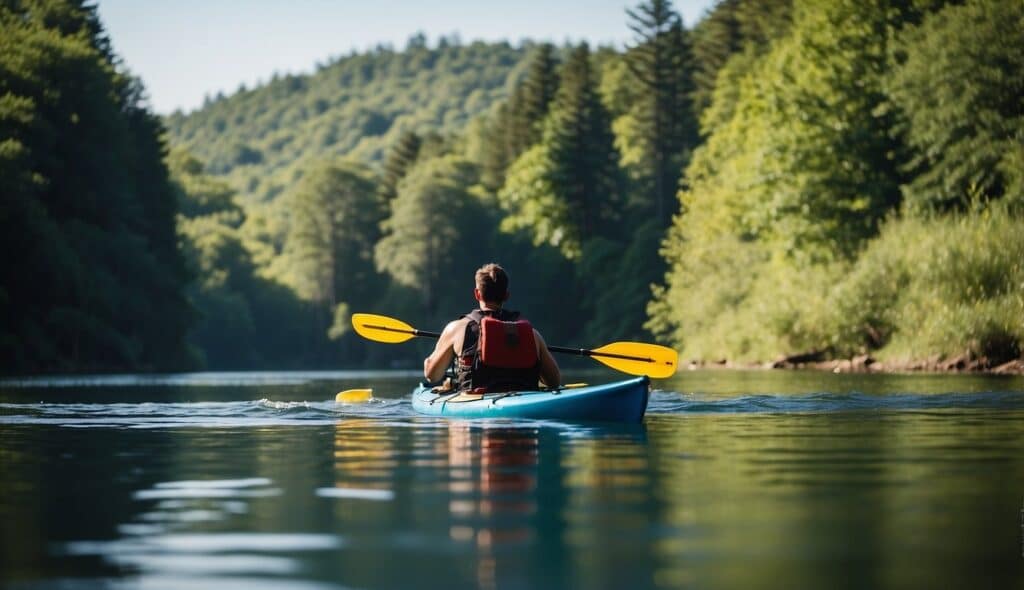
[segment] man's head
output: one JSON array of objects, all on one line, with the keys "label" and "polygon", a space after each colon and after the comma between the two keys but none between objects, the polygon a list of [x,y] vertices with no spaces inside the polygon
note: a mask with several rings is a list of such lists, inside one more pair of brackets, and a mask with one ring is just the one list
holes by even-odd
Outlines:
[{"label": "man's head", "polygon": [[508,299],[509,293],[508,287],[509,283],[508,276],[502,267],[494,263],[488,263],[475,272],[475,289],[474,293],[477,300],[482,302],[499,305]]}]

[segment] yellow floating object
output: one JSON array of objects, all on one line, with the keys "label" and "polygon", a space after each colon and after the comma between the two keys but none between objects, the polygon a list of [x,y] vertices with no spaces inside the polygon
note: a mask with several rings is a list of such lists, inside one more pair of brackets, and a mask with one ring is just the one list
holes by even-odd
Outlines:
[{"label": "yellow floating object", "polygon": [[577,388],[586,387],[589,385],[586,383],[571,383],[569,384],[565,384],[560,387],[562,389],[572,389]]},{"label": "yellow floating object", "polygon": [[362,403],[367,402],[373,399],[372,389],[352,389],[339,392],[336,396],[336,402],[349,403]]}]

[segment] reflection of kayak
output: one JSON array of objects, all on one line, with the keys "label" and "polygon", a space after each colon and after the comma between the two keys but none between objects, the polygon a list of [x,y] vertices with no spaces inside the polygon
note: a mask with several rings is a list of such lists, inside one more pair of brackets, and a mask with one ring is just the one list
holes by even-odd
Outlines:
[{"label": "reflection of kayak", "polygon": [[648,376],[599,385],[566,388],[558,390],[491,393],[480,395],[465,393],[435,393],[428,387],[421,385],[414,390],[412,400],[413,408],[419,413],[436,416],[471,418],[522,418],[575,420],[636,423],[642,419],[646,409],[650,390]]}]

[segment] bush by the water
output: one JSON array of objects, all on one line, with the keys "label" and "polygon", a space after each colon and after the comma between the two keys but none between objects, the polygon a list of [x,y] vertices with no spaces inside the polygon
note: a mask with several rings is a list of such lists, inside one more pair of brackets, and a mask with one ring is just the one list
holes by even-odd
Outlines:
[{"label": "bush by the water", "polygon": [[997,206],[957,215],[928,219],[904,219],[887,224],[862,255],[849,274],[827,298],[822,327],[832,349],[842,357],[878,348],[880,357],[893,360],[921,359],[933,355],[949,356],[966,352],[995,364],[1019,357],[1024,343],[1024,220]]},{"label": "bush by the water", "polygon": [[837,358],[866,353],[890,362],[968,354],[994,365],[1019,357],[1024,346],[1024,219],[997,205],[961,214],[923,218],[894,219],[883,225],[880,235],[869,242],[855,262],[801,265],[797,261],[771,257],[753,243],[723,242],[710,245],[706,255],[690,257],[686,269],[676,269],[677,284],[695,284],[695,288],[662,291],[652,309],[657,320],[669,309],[676,321],[665,335],[679,345],[685,358],[710,360],[765,361],[779,356],[814,352]]}]

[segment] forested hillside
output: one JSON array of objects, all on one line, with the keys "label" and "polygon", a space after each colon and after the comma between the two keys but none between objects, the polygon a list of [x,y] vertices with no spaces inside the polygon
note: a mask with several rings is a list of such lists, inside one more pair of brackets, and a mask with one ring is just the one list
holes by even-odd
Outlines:
[{"label": "forested hillside", "polygon": [[403,52],[384,47],[365,53],[348,55],[320,65],[312,75],[276,75],[265,85],[210,99],[203,108],[190,114],[175,113],[165,119],[171,142],[192,152],[212,174],[226,177],[244,202],[266,202],[281,194],[301,176],[304,165],[318,158],[345,156],[368,162],[379,161],[387,148],[405,132],[455,134],[506,94],[506,83],[528,50],[504,43],[463,45],[456,39],[441,38],[432,48],[421,34],[412,36]]},{"label": "forested hillside", "polygon": [[473,271],[484,262],[502,261],[513,277],[512,307],[523,310],[553,342],[581,344],[619,338],[642,338],[650,286],[665,270],[657,250],[676,206],[675,192],[687,155],[698,143],[689,33],[668,3],[653,3],[623,16],[637,31],[636,49],[626,52],[587,46],[476,44],[464,46],[443,39],[432,45],[415,37],[403,53],[384,50],[339,59],[310,76],[291,77],[213,101],[200,111],[167,119],[176,148],[170,163],[184,202],[180,225],[190,265],[201,270],[190,294],[203,320],[191,339],[211,366],[301,366],[416,365],[420,351],[368,345],[349,331],[349,315],[356,310],[388,313],[436,328],[469,309]]},{"label": "forested hillside", "polygon": [[[614,340],[659,338],[696,360],[766,361],[786,354],[819,359],[870,354],[889,360],[963,357],[980,368],[1021,356],[1024,331],[1024,4],[997,0],[722,0],[699,24],[685,23],[666,0],[645,0],[622,15],[634,39],[626,48],[527,43],[520,47],[414,36],[402,52],[385,48],[332,60],[310,75],[277,77],[265,85],[212,99],[198,111],[157,120],[139,101],[141,86],[121,70],[92,10],[73,0],[2,4],[0,71],[0,176],[5,202],[0,222],[6,253],[2,291],[5,372],[182,368],[416,367],[431,343],[394,347],[367,344],[349,331],[352,311],[382,312],[434,330],[471,307],[471,273],[484,262],[500,261],[512,274],[512,308],[522,310],[554,344],[591,346]],[[159,140],[166,125],[171,150]]]}]

